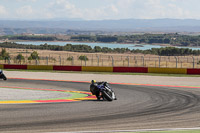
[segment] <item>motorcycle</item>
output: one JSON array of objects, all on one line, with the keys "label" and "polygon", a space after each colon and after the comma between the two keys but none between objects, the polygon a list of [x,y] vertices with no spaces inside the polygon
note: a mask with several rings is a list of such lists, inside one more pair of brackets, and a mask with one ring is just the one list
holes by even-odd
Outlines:
[{"label": "motorcycle", "polygon": [[109,87],[107,83],[103,83],[103,84],[96,86],[99,88],[100,92],[101,93],[104,100],[107,99],[105,100],[110,101],[117,100],[116,96],[114,92],[111,87]]},{"label": "motorcycle", "polygon": [[4,71],[0,70],[0,79],[7,80],[7,78],[3,72]]}]

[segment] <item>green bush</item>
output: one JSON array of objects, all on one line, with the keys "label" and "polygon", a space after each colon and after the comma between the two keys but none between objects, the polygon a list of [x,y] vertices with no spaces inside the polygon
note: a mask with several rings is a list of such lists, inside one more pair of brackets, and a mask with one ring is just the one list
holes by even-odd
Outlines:
[{"label": "green bush", "polygon": [[32,52],[30,56],[29,55],[28,60],[34,60],[39,59],[39,55],[38,55],[37,51],[33,51],[35,52]]},{"label": "green bush", "polygon": [[8,60],[10,57],[9,53],[5,51],[7,50],[3,48],[0,54],[0,60]]},{"label": "green bush", "polygon": [[72,61],[73,59],[72,55],[71,57],[68,57],[67,59],[68,61]]},{"label": "green bush", "polygon": [[20,53],[16,56],[17,61],[18,60],[24,60],[25,59],[23,55]]},{"label": "green bush", "polygon": [[80,57],[79,55],[79,60],[83,60],[84,62],[84,60],[88,61],[89,60],[87,56],[85,55],[81,55]]}]

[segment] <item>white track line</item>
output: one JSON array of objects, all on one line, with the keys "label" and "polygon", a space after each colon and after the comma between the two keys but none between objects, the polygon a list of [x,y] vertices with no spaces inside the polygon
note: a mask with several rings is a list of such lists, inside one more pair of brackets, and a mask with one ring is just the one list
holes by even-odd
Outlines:
[{"label": "white track line", "polygon": [[195,127],[197,128],[170,128],[156,129],[145,129],[131,130],[114,130],[100,131],[85,131],[71,132],[49,132],[52,133],[113,133],[122,132],[120,133],[127,132],[145,132],[160,131],[173,131],[188,130],[200,130],[200,127]]}]

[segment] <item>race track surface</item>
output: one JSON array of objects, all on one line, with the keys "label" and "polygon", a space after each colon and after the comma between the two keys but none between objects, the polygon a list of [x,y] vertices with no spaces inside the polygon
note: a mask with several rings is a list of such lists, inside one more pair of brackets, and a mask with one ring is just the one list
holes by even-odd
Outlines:
[{"label": "race track surface", "polygon": [[[118,100],[112,102],[91,100],[62,103],[47,103],[25,104],[0,104],[0,132],[10,131],[27,132],[54,132],[87,131],[130,130],[143,129],[178,128],[192,128],[200,127],[200,89],[196,88],[185,88],[145,86],[121,85],[111,84],[110,86],[113,88],[117,96]],[[30,80],[14,79],[10,79],[7,81],[0,81],[0,86],[30,87],[34,88],[51,89],[78,91],[88,91],[89,83],[54,81]]]}]

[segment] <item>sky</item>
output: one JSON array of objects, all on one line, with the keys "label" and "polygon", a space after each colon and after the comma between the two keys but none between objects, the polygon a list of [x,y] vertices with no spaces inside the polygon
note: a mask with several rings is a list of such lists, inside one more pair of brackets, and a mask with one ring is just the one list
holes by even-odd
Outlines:
[{"label": "sky", "polygon": [[0,19],[22,20],[55,19],[72,19],[95,20],[104,20],[133,19],[160,19],[164,18],[183,19],[200,19],[200,0],[0,0]]}]

